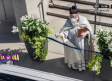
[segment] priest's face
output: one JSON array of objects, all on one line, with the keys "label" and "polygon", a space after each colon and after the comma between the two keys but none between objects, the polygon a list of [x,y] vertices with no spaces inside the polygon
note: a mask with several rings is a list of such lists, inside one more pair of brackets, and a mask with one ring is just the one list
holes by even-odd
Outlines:
[{"label": "priest's face", "polygon": [[70,14],[70,18],[74,18],[77,19],[78,18],[78,14]]}]

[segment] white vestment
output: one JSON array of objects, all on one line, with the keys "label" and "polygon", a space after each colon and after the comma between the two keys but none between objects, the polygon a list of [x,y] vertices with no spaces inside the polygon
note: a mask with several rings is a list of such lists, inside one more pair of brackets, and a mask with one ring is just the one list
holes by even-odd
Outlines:
[{"label": "white vestment", "polygon": [[[88,40],[90,43],[91,36],[93,33],[92,28],[90,24],[86,18],[80,15],[79,14],[79,19],[77,23],[79,23],[79,25],[73,25],[73,22],[72,24],[70,19],[67,20],[64,26],[61,30],[60,32],[63,32],[63,39],[62,39],[64,43],[70,46],[75,47],[82,48],[80,49],[91,50],[87,48],[91,48],[87,46],[89,46]],[[68,67],[70,68],[72,67],[74,69],[79,69],[79,71],[86,70],[86,65],[88,62],[89,57],[90,59],[89,54],[89,52],[81,50],[79,50],[71,48],[64,46],[65,64],[66,63],[68,63]],[[88,30],[89,34],[88,33],[88,38],[84,37],[86,38],[78,38],[77,35],[77,29],[82,28],[86,26]],[[85,26],[83,26],[84,24]]]}]

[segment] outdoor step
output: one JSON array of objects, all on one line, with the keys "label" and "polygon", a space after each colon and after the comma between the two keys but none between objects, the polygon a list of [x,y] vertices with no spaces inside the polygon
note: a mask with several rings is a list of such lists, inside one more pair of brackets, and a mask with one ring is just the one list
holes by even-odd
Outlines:
[{"label": "outdoor step", "polygon": [[[63,0],[61,1],[66,1],[78,3],[90,5],[95,5],[96,4],[96,0]],[[99,0],[99,4],[108,4],[112,3],[112,1],[110,0]]]},{"label": "outdoor step", "polygon": [[[60,9],[69,10],[69,8],[73,5],[75,4],[72,2],[63,1],[59,0],[55,0],[53,1],[54,5],[49,5],[50,7],[59,8]],[[78,11],[83,13],[94,14],[95,14],[94,10],[96,9],[91,5],[84,4],[76,3]],[[112,19],[112,9],[106,8],[107,9],[101,8],[100,8],[98,12],[98,15],[107,17],[111,17]],[[106,1],[105,0],[105,2],[106,2]],[[102,10],[102,11],[101,12],[101,10]]]},{"label": "outdoor step", "polygon": [[[57,16],[55,17],[67,18],[65,19],[69,18],[69,11],[68,10],[64,10],[55,8],[49,8],[47,12],[48,15]],[[96,24],[99,25],[105,26],[112,27],[112,24],[109,23],[112,23],[112,19],[110,18],[99,16],[97,16],[97,20]],[[92,24],[96,23],[94,21],[94,15],[82,13],[78,13],[83,16],[84,16],[88,19],[91,24]]]}]

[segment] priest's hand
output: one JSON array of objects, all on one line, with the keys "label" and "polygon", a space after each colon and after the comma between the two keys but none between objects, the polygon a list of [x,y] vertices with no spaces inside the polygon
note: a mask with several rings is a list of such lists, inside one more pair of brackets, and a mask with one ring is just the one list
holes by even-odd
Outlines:
[{"label": "priest's hand", "polygon": [[81,38],[82,36],[83,38],[87,36],[88,33],[89,35],[89,31],[86,32],[81,34]]},{"label": "priest's hand", "polygon": [[63,37],[63,33],[61,32],[55,37],[58,38],[62,38]]}]

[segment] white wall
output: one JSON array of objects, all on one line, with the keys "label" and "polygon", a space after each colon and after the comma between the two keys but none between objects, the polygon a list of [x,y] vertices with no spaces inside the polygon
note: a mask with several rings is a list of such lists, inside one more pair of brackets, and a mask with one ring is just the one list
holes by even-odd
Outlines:
[{"label": "white wall", "polygon": [[3,0],[4,6],[6,12],[7,20],[15,20],[14,12],[12,0]]},{"label": "white wall", "polygon": [[6,20],[5,14],[3,6],[2,0],[0,0],[0,20]]},{"label": "white wall", "polygon": [[25,0],[13,0],[13,4],[15,17],[17,25],[18,26],[20,26],[21,22],[20,24],[20,19],[22,16],[27,14],[26,4]]},{"label": "white wall", "polygon": [[7,20],[5,19],[10,20],[15,20],[14,11],[13,7],[12,0],[0,0],[0,20]]},{"label": "white wall", "polygon": [[[42,20],[42,11],[39,11],[42,10],[41,5],[39,8],[38,5],[41,0],[13,0],[13,4],[14,10],[15,15],[17,24],[19,27],[21,25],[20,18],[25,15],[27,15],[36,14],[38,18],[41,18]],[[46,17],[46,13],[48,6],[48,4],[49,0],[43,0],[44,5],[44,9],[45,19]],[[40,10],[39,9],[40,7]],[[41,14],[41,15],[40,16],[40,14]]]}]

